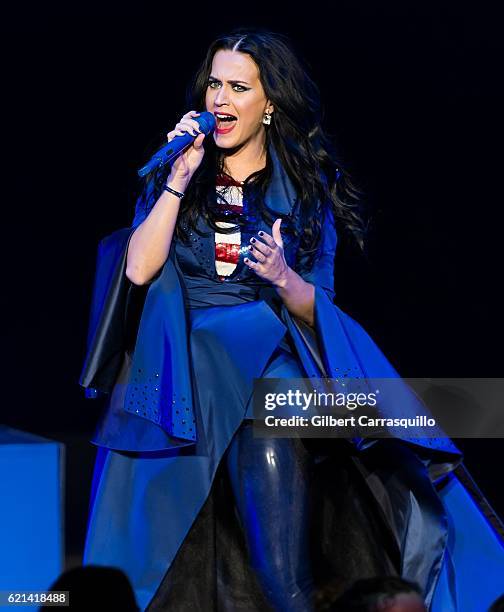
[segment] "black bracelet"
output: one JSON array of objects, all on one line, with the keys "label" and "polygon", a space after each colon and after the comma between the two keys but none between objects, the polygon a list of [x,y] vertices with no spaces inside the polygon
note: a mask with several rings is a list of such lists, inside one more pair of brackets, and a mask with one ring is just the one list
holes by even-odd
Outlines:
[{"label": "black bracelet", "polygon": [[165,185],[164,188],[164,190],[173,194],[180,198],[183,198],[185,194],[177,191],[171,188],[167,185]]}]

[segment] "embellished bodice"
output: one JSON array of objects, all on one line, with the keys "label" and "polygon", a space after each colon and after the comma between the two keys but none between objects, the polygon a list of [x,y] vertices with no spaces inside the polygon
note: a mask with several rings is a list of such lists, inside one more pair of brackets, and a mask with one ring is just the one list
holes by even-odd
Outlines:
[{"label": "embellished bodice", "polygon": [[[235,181],[227,175],[222,175],[217,178],[216,189],[216,206],[217,216],[216,225],[224,229],[233,226],[238,228],[232,233],[214,231],[202,217],[197,220],[196,230],[183,226],[189,237],[188,243],[175,238],[175,249],[176,263],[184,281],[186,302],[189,309],[220,305],[234,305],[261,299],[265,290],[272,290],[271,284],[261,278],[244,263],[246,256],[254,260],[249,251],[250,239],[261,229],[271,234],[271,227],[267,226],[252,207],[251,199],[244,183]],[[290,266],[295,257],[294,246],[288,239],[284,240],[285,256]],[[239,217],[245,222],[241,225],[225,220],[229,218],[235,220]]]},{"label": "embellished bodice", "polygon": [[[235,271],[240,260],[240,254],[248,252],[248,245],[242,245],[241,229],[234,224],[224,220],[215,222],[222,229],[236,227],[232,233],[222,232],[215,232],[214,236],[215,246],[215,266],[219,279],[223,281]],[[245,209],[243,193],[244,189],[244,181],[238,182],[225,174],[221,174],[217,177],[216,186],[216,205],[222,218],[237,215],[242,218]]]}]

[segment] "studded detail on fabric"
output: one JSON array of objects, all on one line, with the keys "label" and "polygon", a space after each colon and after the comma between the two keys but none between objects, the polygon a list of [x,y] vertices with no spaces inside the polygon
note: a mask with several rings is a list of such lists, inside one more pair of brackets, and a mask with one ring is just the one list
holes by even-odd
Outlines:
[{"label": "studded detail on fabric", "polygon": [[331,370],[333,378],[343,377],[360,378],[364,377],[362,372],[360,368],[356,366],[351,366],[353,367],[341,368],[337,367]]},{"label": "studded detail on fabric", "polygon": [[[171,434],[195,440],[196,436],[195,420],[192,407],[188,405],[186,396],[178,397],[174,391],[170,398],[165,397],[162,389],[160,372],[152,372],[148,375],[139,368],[132,376],[127,392],[125,407],[126,411],[149,420],[161,426],[167,426]],[[162,422],[161,412],[165,406],[167,408],[165,417]]]}]

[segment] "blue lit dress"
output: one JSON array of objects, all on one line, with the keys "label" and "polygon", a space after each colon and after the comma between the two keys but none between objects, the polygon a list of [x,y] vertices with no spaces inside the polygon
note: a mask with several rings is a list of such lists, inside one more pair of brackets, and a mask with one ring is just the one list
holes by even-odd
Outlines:
[{"label": "blue lit dress", "polygon": [[[212,233],[207,238],[191,231],[189,244],[174,240],[165,266],[148,288],[132,350],[116,351],[118,331],[109,322],[115,317],[123,319],[121,291],[132,301],[130,283],[124,280],[125,253],[132,230],[146,217],[146,211],[138,210],[131,230],[123,230],[101,245],[102,270],[98,272],[93,302],[88,355],[81,382],[87,388],[105,388],[104,373],[116,362],[110,399],[93,439],[98,448],[84,563],[118,566],[129,576],[141,608],[145,610],[182,547],[209,495],[222,457],[244,419],[253,418],[251,400],[255,377],[292,378],[347,375],[356,377],[397,378],[397,373],[362,327],[334,304],[333,266],[337,239],[333,216],[326,211],[323,237],[315,264],[309,270],[299,258],[296,239],[283,238],[286,262],[315,286],[315,345],[309,330],[293,318],[275,295],[275,291],[242,262],[247,250],[243,248],[235,271],[223,282],[215,268],[215,243]],[[439,480],[457,465],[461,454],[441,430],[437,438],[406,438],[400,430],[390,432],[406,443],[403,448],[417,448],[423,460],[417,459],[415,479],[396,473],[394,478],[378,454],[383,440],[368,448],[364,441],[354,441],[356,455],[352,459],[390,526],[400,560],[395,572],[420,583],[433,610],[454,610],[457,598],[461,610],[478,610],[499,594],[497,587],[471,589],[463,576],[476,570],[468,560],[473,541],[461,535],[468,524],[479,536],[481,560],[487,574],[504,570],[504,557],[501,543],[456,477],[448,474],[438,496],[426,473]],[[296,193],[272,146],[268,150],[274,173],[265,201],[272,210],[299,222]],[[422,404],[412,398],[399,406],[390,404],[383,407],[384,416],[412,416],[425,413]],[[272,232],[259,218],[254,227],[242,232],[241,245],[248,245],[250,237],[260,229]],[[198,230],[209,230],[200,218]]]}]

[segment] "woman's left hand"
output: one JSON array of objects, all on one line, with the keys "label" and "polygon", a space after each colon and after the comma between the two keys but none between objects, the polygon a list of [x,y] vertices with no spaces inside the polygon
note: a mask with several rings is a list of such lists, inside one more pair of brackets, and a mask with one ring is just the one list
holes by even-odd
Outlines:
[{"label": "woman's left hand", "polygon": [[260,277],[271,282],[274,286],[283,287],[286,282],[289,268],[284,257],[283,242],[280,229],[282,219],[277,219],[272,226],[272,236],[265,232],[259,231],[257,237],[251,238],[250,252],[258,262],[254,262],[247,258],[244,259],[245,264],[250,268]]}]

